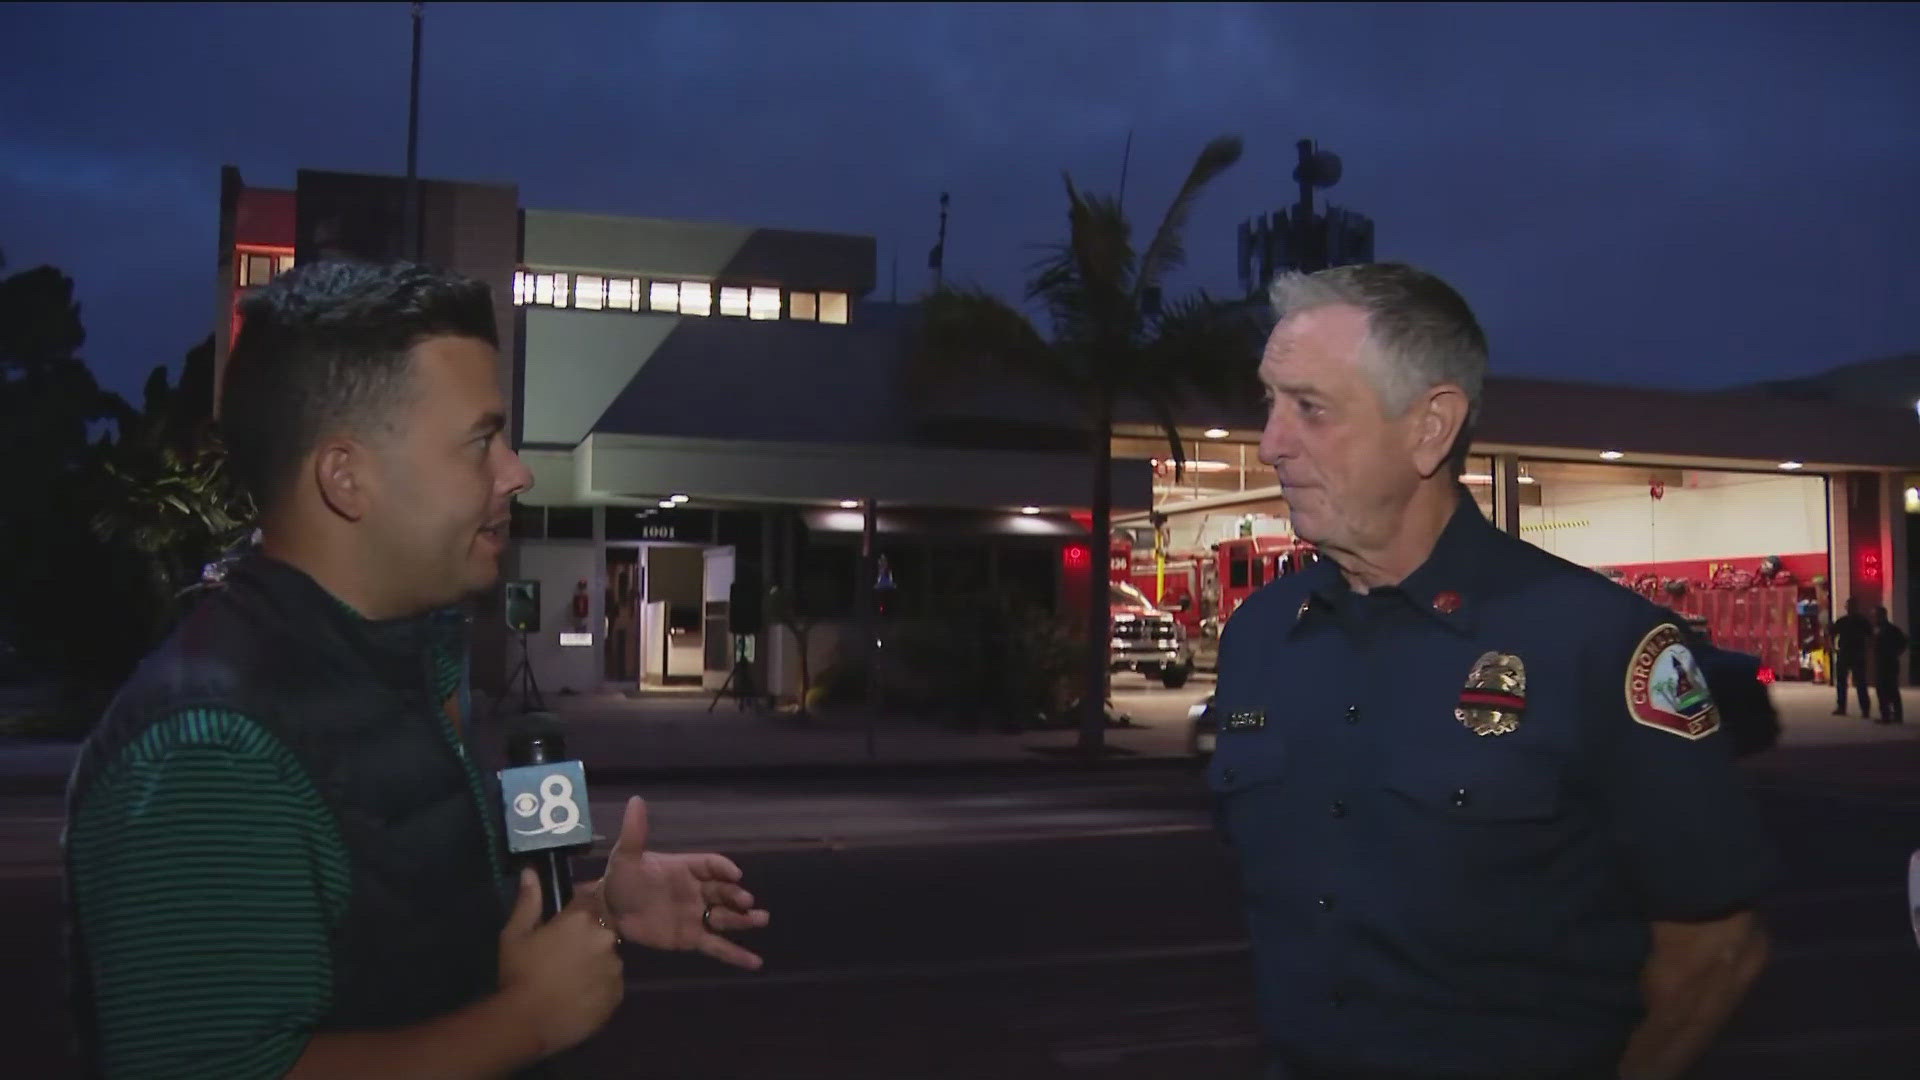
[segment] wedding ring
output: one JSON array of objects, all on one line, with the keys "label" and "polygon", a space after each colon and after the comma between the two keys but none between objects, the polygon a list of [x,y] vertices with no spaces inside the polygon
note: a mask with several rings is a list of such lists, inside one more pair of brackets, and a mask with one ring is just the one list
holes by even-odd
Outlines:
[{"label": "wedding ring", "polygon": [[711,922],[711,916],[713,909],[711,905],[707,905],[703,911],[702,919],[702,923],[706,930],[712,933],[717,933]]}]

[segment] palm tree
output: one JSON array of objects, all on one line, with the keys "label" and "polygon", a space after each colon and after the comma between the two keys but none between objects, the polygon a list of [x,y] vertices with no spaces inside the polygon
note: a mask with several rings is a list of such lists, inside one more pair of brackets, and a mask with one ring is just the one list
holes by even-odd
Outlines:
[{"label": "palm tree", "polygon": [[942,376],[1021,375],[1070,394],[1083,410],[1093,465],[1091,499],[1094,578],[1085,615],[1087,673],[1080,714],[1080,750],[1093,756],[1103,747],[1108,684],[1109,595],[1097,568],[1106,566],[1111,520],[1112,431],[1117,404],[1128,400],[1145,406],[1166,435],[1177,477],[1184,473],[1185,457],[1174,412],[1191,390],[1222,397],[1244,387],[1258,338],[1256,308],[1247,301],[1220,301],[1201,291],[1163,304],[1161,296],[1166,277],[1185,262],[1182,234],[1200,190],[1239,160],[1243,144],[1237,136],[1221,136],[1204,146],[1143,254],[1135,255],[1128,220],[1117,198],[1081,192],[1067,175],[1069,235],[1035,264],[1025,299],[1043,304],[1052,334],[1047,338],[1016,308],[977,288],[939,288],[926,299],[921,357],[923,365]]}]

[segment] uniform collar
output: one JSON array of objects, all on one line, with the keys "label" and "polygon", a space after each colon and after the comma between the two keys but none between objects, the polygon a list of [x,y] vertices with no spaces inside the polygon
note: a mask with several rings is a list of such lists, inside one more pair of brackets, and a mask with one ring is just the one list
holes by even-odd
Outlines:
[{"label": "uniform collar", "polygon": [[[1425,562],[1392,590],[1410,606],[1462,633],[1473,632],[1478,604],[1484,597],[1482,543],[1492,527],[1465,486],[1457,486],[1456,508]],[[1355,595],[1332,559],[1324,559],[1307,571],[1309,592],[1300,605],[1294,626],[1299,628],[1318,616],[1332,612]]]}]

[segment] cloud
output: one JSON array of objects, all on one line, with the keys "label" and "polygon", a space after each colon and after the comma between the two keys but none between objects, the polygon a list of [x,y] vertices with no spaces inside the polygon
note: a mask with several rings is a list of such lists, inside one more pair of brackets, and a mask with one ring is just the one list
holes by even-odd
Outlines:
[{"label": "cloud", "polygon": [[[1703,386],[1803,372],[1917,343],[1920,146],[1909,111],[1920,95],[1920,10],[1909,6],[1345,5],[646,5],[427,4],[420,160],[428,175],[518,183],[526,205],[863,232],[879,238],[883,297],[896,253],[904,296],[923,288],[941,191],[953,193],[948,274],[1017,295],[1033,251],[1062,231],[1061,170],[1093,189],[1115,188],[1129,131],[1127,201],[1144,233],[1208,136],[1240,132],[1248,154],[1203,200],[1190,226],[1188,284],[1234,289],[1234,225],[1292,201],[1293,140],[1309,135],[1344,157],[1347,176],[1326,196],[1377,220],[1380,252],[1433,267],[1461,285],[1489,325],[1504,371]],[[135,384],[154,351],[173,357],[206,331],[218,166],[231,161],[254,183],[287,184],[298,167],[398,173],[403,167],[409,23],[405,3],[344,5],[14,5],[0,10],[0,148],[0,245],[17,266],[29,250],[76,273],[93,321],[124,320],[125,331],[91,327],[102,365],[123,364]]]}]

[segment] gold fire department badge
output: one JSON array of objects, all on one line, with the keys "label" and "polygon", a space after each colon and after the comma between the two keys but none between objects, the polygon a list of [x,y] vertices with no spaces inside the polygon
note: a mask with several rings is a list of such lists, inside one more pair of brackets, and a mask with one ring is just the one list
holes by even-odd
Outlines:
[{"label": "gold fire department badge", "polygon": [[1473,668],[1461,692],[1454,712],[1457,719],[1476,734],[1483,736],[1504,735],[1517,729],[1525,709],[1526,676],[1523,662],[1515,655],[1491,651],[1482,655]]}]

